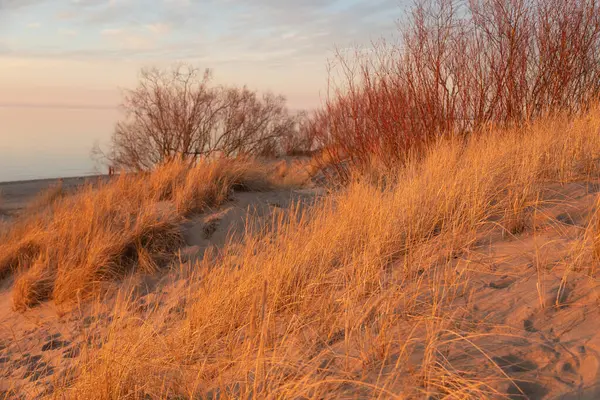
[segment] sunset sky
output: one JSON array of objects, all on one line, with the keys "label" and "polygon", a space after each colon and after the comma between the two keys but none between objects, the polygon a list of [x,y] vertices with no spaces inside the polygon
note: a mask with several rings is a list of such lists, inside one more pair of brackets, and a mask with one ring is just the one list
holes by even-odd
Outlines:
[{"label": "sunset sky", "polygon": [[120,89],[136,86],[138,72],[143,65],[164,67],[180,61],[212,69],[215,83],[244,85],[259,91],[269,90],[287,96],[289,109],[318,108],[327,88],[327,62],[333,58],[334,50],[351,51],[357,46],[368,49],[372,40],[394,37],[398,19],[402,17],[410,0],[0,0],[0,181],[87,175],[104,171],[105,167],[92,162],[90,151],[95,144],[108,145],[115,124],[119,118]]},{"label": "sunset sky", "polygon": [[316,106],[326,84],[326,64],[335,48],[348,48],[354,45],[368,45],[369,41],[394,33],[396,20],[401,16],[407,0],[0,0],[0,104],[4,106],[72,106],[98,108],[113,107],[119,102],[118,87],[129,87],[135,84],[137,71],[144,65],[165,65],[177,61],[185,61],[213,69],[215,78],[220,83],[247,84],[253,89],[273,91],[287,95],[291,108],[302,108]]}]

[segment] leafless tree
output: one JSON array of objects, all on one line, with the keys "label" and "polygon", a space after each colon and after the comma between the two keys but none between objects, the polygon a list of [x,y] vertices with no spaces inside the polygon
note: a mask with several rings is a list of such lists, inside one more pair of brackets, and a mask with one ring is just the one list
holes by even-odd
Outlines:
[{"label": "leafless tree", "polygon": [[244,87],[240,89],[236,88],[224,90],[222,93],[225,105],[220,120],[219,128],[214,131],[214,143],[212,147],[229,157],[240,153],[270,156],[280,152],[280,141],[288,135],[293,135],[296,124],[294,118],[290,116],[285,106],[285,100],[282,96],[278,96],[268,93],[259,98],[256,93],[251,91]]},{"label": "leafless tree", "polygon": [[295,120],[287,111],[284,98],[268,93],[261,96],[247,88],[211,86],[211,74],[209,70],[201,71],[193,66],[181,64],[166,70],[148,68],[141,70],[139,86],[135,89],[125,91],[122,106],[126,117],[117,124],[113,133],[110,150],[106,156],[111,165],[131,170],[148,170],[160,164],[178,159],[194,162],[201,158],[218,152],[225,156],[234,156],[242,154],[271,155],[281,151],[281,139],[292,134],[296,126]]},{"label": "leafless tree", "polygon": [[320,146],[317,141],[317,131],[316,120],[314,117],[314,111],[312,114],[306,111],[302,111],[297,113],[295,120],[296,126],[290,132],[282,138],[282,145],[284,153],[289,156],[296,156],[309,155]]}]

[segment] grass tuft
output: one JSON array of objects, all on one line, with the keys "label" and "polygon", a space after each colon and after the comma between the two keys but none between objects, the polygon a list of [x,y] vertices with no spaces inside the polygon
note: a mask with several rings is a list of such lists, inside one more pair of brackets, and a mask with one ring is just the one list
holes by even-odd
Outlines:
[{"label": "grass tuft", "polygon": [[191,168],[184,163],[165,165],[149,175],[124,174],[115,180],[86,186],[72,195],[66,195],[61,185],[51,188],[36,199],[29,211],[5,233],[0,244],[0,275],[5,277],[13,272],[17,275],[13,297],[14,308],[22,310],[49,299],[61,304],[79,300],[102,289],[106,282],[118,279],[133,271],[155,272],[175,259],[176,250],[183,245],[180,225],[184,217],[220,205],[228,199],[232,190],[264,190],[274,185],[265,167],[250,160],[221,160],[201,162]]}]

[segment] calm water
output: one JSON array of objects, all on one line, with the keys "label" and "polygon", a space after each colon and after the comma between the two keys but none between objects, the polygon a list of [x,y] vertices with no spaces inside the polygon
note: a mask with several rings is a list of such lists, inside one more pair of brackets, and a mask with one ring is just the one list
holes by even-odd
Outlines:
[{"label": "calm water", "polygon": [[85,109],[0,107],[0,182],[6,181],[76,176],[87,175],[105,171],[99,170],[90,156],[90,152],[95,142],[107,143],[115,123],[119,117],[119,112],[115,109]]}]

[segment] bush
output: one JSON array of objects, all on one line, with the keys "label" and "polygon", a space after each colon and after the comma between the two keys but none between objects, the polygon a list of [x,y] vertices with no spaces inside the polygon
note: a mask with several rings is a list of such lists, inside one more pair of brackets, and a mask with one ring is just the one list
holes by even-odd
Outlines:
[{"label": "bush", "polygon": [[325,105],[314,117],[315,133],[337,163],[348,158],[348,164],[364,168],[372,164],[374,159],[388,167],[403,163],[407,155],[440,136],[451,134],[465,135],[489,124],[505,127],[523,123],[556,111],[580,112],[599,96],[600,88],[600,5],[594,0],[423,0],[416,3],[404,24],[399,27],[402,44],[379,42],[365,55],[358,50],[352,59],[338,52],[336,71],[342,79],[330,75],[330,92]]},{"label": "bush", "polygon": [[272,156],[282,152],[282,140],[294,135],[297,124],[297,119],[289,114],[283,97],[267,93],[261,96],[247,88],[210,86],[211,74],[207,69],[202,75],[198,69],[188,65],[178,65],[166,70],[142,69],[137,89],[125,91],[122,107],[125,112],[125,119],[116,125],[112,138],[112,147],[106,156],[96,147],[95,153],[106,157],[111,165],[130,170],[149,170],[158,165],[178,160],[194,163],[200,159],[218,154],[227,157],[242,155]]}]

